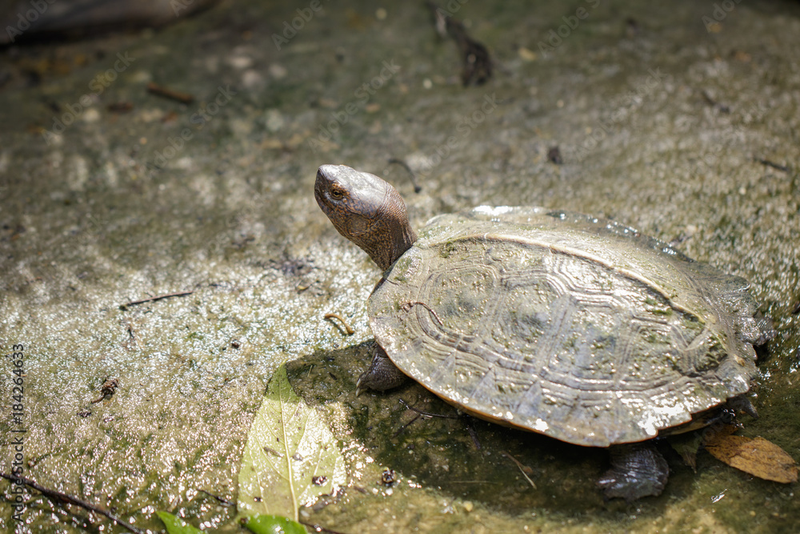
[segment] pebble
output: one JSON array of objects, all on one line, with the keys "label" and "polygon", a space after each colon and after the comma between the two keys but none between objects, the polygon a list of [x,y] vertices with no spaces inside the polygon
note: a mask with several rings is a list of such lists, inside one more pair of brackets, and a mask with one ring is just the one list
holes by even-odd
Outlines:
[{"label": "pebble", "polygon": [[281,113],[278,109],[272,108],[265,111],[265,125],[268,131],[273,132],[273,133],[279,131],[284,125],[284,120]]},{"label": "pebble", "polygon": [[242,74],[242,82],[243,86],[249,89],[262,85],[263,81],[263,77],[257,70],[253,69],[249,69]]},{"label": "pebble", "polygon": [[521,59],[526,62],[531,62],[537,60],[537,54],[534,52],[524,47],[520,47],[518,50],[518,54]]},{"label": "pebble", "polygon": [[240,55],[228,58],[227,63],[233,67],[240,70],[245,69],[251,67],[253,63],[253,59],[251,57]]},{"label": "pebble", "polygon": [[278,63],[273,63],[268,69],[269,74],[275,79],[281,79],[287,76],[288,71],[285,67]]},{"label": "pebble", "polygon": [[83,113],[82,120],[87,123],[92,123],[96,122],[101,118],[100,113],[97,109],[93,108],[89,108]]}]

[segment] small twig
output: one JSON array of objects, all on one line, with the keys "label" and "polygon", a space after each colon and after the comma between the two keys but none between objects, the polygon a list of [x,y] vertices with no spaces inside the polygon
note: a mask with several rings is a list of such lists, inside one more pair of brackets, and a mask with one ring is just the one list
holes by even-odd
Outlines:
[{"label": "small twig", "polygon": [[199,491],[213,498],[226,507],[233,506],[235,503],[231,501],[211,493],[203,489],[199,489]]},{"label": "small twig", "polygon": [[723,105],[714,100],[706,90],[702,91],[702,95],[708,104],[717,109],[723,113],[730,113],[730,109],[729,106]]},{"label": "small twig", "polygon": [[524,477],[532,487],[533,489],[537,489],[535,484],[528,476],[525,471],[525,469],[531,470],[530,468],[524,465],[511,455],[507,452],[503,452],[503,454],[514,462]]},{"label": "small twig", "polygon": [[64,503],[75,505],[89,511],[102,515],[132,532],[136,534],[142,534],[142,532],[131,525],[105,510],[92,504],[55,490],[46,488],[29,479],[0,472],[0,477],[4,478],[12,482],[19,484],[20,482],[38,491],[46,497],[52,500]]},{"label": "small twig", "polygon": [[452,418],[456,418],[459,416],[451,416],[440,414],[436,414],[423,411],[409,405],[402,397],[399,401],[405,408],[412,411],[417,414],[407,423],[402,426],[393,434],[392,438],[396,438],[398,436],[408,427],[413,423],[422,417],[429,417]]},{"label": "small twig", "polygon": [[[324,315],[324,319],[329,320],[336,318],[340,321],[346,335],[353,335],[354,331],[352,327],[337,313],[327,313]],[[339,327],[339,325],[336,326]]]},{"label": "small twig", "polygon": [[150,81],[147,86],[147,91],[154,94],[177,101],[184,104],[189,104],[194,101],[194,96],[190,94],[177,91],[158,85]]},{"label": "small twig", "polygon": [[399,402],[405,406],[408,409],[417,413],[425,417],[436,417],[441,418],[456,419],[460,417],[457,415],[453,415],[439,414],[427,412],[421,410],[409,405],[404,399],[399,399]]},{"label": "small twig", "polygon": [[768,160],[756,157],[752,157],[753,161],[757,162],[783,172],[789,173],[791,172],[791,168],[787,166],[780,165]]},{"label": "small twig", "polygon": [[131,350],[131,347],[136,348],[140,348],[138,340],[136,337],[134,328],[132,323],[129,319],[125,319],[126,330],[129,334],[129,340],[126,341],[124,345],[127,350]]},{"label": "small twig", "polygon": [[133,103],[125,101],[123,102],[117,102],[111,103],[107,105],[107,109],[112,112],[121,114],[130,112],[134,108]]},{"label": "small twig", "polygon": [[195,292],[193,290],[191,291],[179,292],[159,295],[149,298],[130,302],[120,305],[120,310],[126,310],[128,307],[145,303],[157,301],[163,299],[175,297],[179,297],[193,294]]},{"label": "small twig", "polygon": [[406,162],[400,159],[396,158],[389,158],[388,161],[389,164],[397,164],[401,166],[409,173],[415,193],[421,193],[421,186],[419,186],[416,180],[416,175],[414,172]]},{"label": "small twig", "polygon": [[472,424],[472,420],[471,416],[465,414],[463,417],[464,422],[468,432],[473,441],[473,443],[478,451],[482,449],[476,430]]},{"label": "small twig", "polygon": [[423,416],[421,414],[417,414],[407,423],[401,426],[392,436],[392,438],[396,438],[397,437],[408,427],[417,420]]}]

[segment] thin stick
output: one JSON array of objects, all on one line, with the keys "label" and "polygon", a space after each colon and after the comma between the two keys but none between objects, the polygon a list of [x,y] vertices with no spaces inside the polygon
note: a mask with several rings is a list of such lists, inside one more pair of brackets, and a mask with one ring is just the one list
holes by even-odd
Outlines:
[{"label": "thin stick", "polygon": [[702,95],[708,104],[717,109],[721,112],[726,113],[730,113],[730,109],[729,106],[721,104],[714,100],[706,90],[702,91]]},{"label": "thin stick", "polygon": [[156,84],[150,81],[147,86],[147,91],[154,94],[177,101],[184,104],[188,104],[194,101],[194,96],[190,94],[176,91]]},{"label": "thin stick", "polygon": [[392,438],[396,438],[397,437],[409,426],[417,420],[421,418],[422,416],[421,414],[417,413],[410,421],[399,428],[392,436]]},{"label": "thin stick", "polygon": [[222,497],[218,496],[207,491],[203,489],[199,489],[199,491],[213,498],[219,502],[221,504],[226,507],[233,506],[235,503]]},{"label": "thin stick", "polygon": [[433,417],[453,419],[457,419],[460,417],[456,415],[437,414],[435,413],[426,412],[414,407],[409,405],[405,400],[399,398],[399,401],[404,407],[421,415],[425,417]]},{"label": "thin stick", "polygon": [[754,157],[753,160],[757,162],[762,164],[787,173],[791,172],[791,168],[787,166],[780,165],[768,160],[760,158]]},{"label": "thin stick", "polygon": [[523,476],[532,487],[533,489],[537,489],[535,484],[525,472],[525,468],[528,466],[524,466],[510,454],[507,452],[503,452],[503,454],[514,462],[520,471]]},{"label": "thin stick", "polygon": [[419,193],[421,190],[421,186],[419,186],[416,180],[416,176],[414,172],[406,162],[400,159],[396,158],[389,158],[388,161],[389,164],[397,164],[401,166],[409,173],[415,193]]},{"label": "thin stick", "polygon": [[354,331],[352,327],[347,323],[341,315],[334,313],[326,313],[323,319],[330,320],[334,318],[339,320],[344,328],[344,332],[348,335],[353,335]]},{"label": "thin stick", "polygon": [[465,414],[463,417],[464,422],[469,434],[472,439],[475,446],[478,451],[482,448],[476,431],[471,422],[471,417]]},{"label": "thin stick", "polygon": [[49,499],[77,506],[104,516],[132,532],[136,534],[142,534],[142,532],[126,522],[118,518],[109,512],[94,505],[58,491],[46,488],[29,479],[0,472],[0,477],[16,483],[22,483],[38,491]]},{"label": "thin stick", "polygon": [[180,292],[165,294],[160,295],[145,299],[134,301],[129,302],[125,304],[120,305],[120,309],[124,310],[128,307],[158,300],[175,297],[179,297],[189,295],[194,293],[193,289],[192,291]]}]

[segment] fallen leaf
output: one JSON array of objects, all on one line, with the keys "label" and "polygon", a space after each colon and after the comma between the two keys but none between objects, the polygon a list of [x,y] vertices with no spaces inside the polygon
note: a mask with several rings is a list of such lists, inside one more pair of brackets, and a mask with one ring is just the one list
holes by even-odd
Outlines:
[{"label": "fallen leaf", "polygon": [[696,460],[697,452],[702,444],[702,435],[698,432],[691,432],[668,437],[668,442],[673,449],[680,454],[685,464],[689,466],[692,470],[696,472]]},{"label": "fallen leaf", "polygon": [[684,461],[696,473],[696,457],[698,452],[706,443],[713,442],[719,434],[727,435],[737,431],[738,427],[732,424],[720,424],[719,413],[711,412],[695,415],[693,421],[670,430],[667,440],[674,450],[679,453]]},{"label": "fallen leaf", "polygon": [[269,515],[257,515],[250,518],[245,525],[250,530],[256,534],[307,534],[307,530],[300,524],[294,521],[281,516]]},{"label": "fallen leaf", "polygon": [[238,511],[247,516],[259,514],[283,516],[297,520],[299,507],[312,504],[320,495],[334,493],[345,481],[344,460],[332,434],[316,410],[308,406],[293,391],[287,377],[285,367],[281,366],[272,377],[265,398],[254,419],[248,437],[239,474]]},{"label": "fallen leaf", "polygon": [[751,438],[740,436],[718,434],[710,442],[706,444],[706,448],[710,454],[726,464],[760,478],[782,483],[791,483],[798,481],[798,470],[795,461],[781,448],[765,439],[759,437]]}]

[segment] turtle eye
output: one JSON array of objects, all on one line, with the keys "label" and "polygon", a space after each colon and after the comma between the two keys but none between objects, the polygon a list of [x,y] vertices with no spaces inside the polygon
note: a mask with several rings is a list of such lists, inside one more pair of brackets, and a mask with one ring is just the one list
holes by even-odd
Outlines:
[{"label": "turtle eye", "polygon": [[333,188],[330,192],[332,198],[336,200],[340,200],[344,198],[345,194],[342,190],[337,188]]}]

